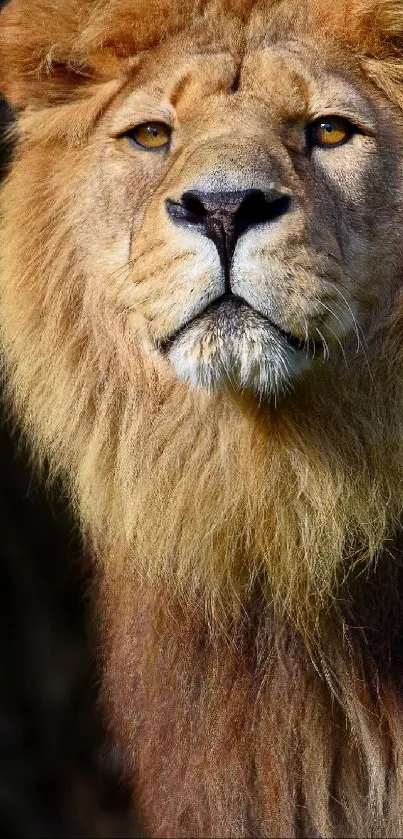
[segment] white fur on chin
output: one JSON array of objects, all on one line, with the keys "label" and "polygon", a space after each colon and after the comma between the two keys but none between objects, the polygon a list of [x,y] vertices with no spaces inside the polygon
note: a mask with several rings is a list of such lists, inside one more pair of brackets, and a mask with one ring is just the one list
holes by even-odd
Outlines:
[{"label": "white fur on chin", "polygon": [[191,386],[214,390],[230,385],[240,390],[251,390],[263,397],[280,395],[290,389],[294,380],[306,370],[311,360],[308,354],[302,350],[297,350],[287,344],[286,340],[272,331],[267,324],[253,317],[244,319],[243,324],[227,324],[227,329],[223,328],[224,324],[218,318],[214,324],[205,323],[205,318],[192,325],[174,341],[168,353],[168,357],[178,378]]}]

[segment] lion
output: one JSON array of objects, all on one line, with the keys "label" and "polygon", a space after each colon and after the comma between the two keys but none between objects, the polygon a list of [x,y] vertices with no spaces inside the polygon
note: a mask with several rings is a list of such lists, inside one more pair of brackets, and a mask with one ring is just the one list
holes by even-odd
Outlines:
[{"label": "lion", "polygon": [[39,464],[71,500],[94,561],[94,618],[101,638],[104,713],[125,756],[125,769],[149,836],[352,836],[403,836],[403,385],[403,6],[399,0],[146,0],[10,0],[0,16],[0,87],[16,113],[14,158],[1,194],[1,273],[0,324],[5,383],[14,414]]}]

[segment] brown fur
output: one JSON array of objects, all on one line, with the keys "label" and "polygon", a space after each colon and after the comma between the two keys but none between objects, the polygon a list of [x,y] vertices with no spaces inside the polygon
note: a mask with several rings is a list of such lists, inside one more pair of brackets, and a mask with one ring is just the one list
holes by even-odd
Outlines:
[{"label": "brown fur", "polygon": [[[8,385],[16,410],[40,461],[49,458],[53,474],[64,479],[98,561],[100,610],[105,654],[105,695],[115,731],[123,743],[147,827],[152,835],[279,836],[403,836],[402,619],[401,525],[403,508],[402,277],[403,167],[403,10],[398,0],[323,0],[177,3],[67,2],[12,0],[0,17],[0,80],[17,113],[19,136],[12,169],[2,194],[2,270],[0,316]],[[332,85],[332,97],[341,94],[336,68],[367,101],[378,144],[341,160],[350,191],[346,200],[337,170],[342,240],[355,256],[338,286],[329,359],[267,397],[229,386],[211,392],[180,383],[155,347],[177,327],[191,296],[211,282],[211,250],[198,257],[183,233],[168,225],[163,202],[218,164],[227,178],[231,159],[242,179],[270,164],[311,209],[292,220],[290,238],[269,256],[276,284],[261,271],[254,295],[273,294],[286,329],[299,336],[316,322],[328,270],[325,258],[336,243],[333,207],[304,168],[294,133],[279,141],[279,123],[306,119],[303,103],[313,87]],[[160,175],[157,156],[142,158],[141,165],[118,137],[148,100],[151,79],[154,97],[175,100],[188,150]],[[293,56],[286,67],[275,48],[290,39],[303,47],[307,78]],[[230,99],[241,64],[246,92]],[[358,314],[338,336],[354,305]],[[252,259],[268,258],[261,244]]]}]

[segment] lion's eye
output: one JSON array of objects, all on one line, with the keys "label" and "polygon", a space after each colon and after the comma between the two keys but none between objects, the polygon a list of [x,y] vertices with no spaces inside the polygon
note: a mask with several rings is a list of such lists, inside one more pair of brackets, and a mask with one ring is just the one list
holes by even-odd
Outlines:
[{"label": "lion's eye", "polygon": [[129,131],[128,135],[133,142],[142,149],[149,150],[157,150],[168,146],[170,141],[172,132],[170,127],[164,123],[160,122],[149,122],[137,126]]},{"label": "lion's eye", "polygon": [[308,126],[308,132],[309,144],[312,146],[318,146],[324,148],[339,146],[349,141],[354,133],[354,126],[345,118],[333,116],[323,118],[319,118]]}]

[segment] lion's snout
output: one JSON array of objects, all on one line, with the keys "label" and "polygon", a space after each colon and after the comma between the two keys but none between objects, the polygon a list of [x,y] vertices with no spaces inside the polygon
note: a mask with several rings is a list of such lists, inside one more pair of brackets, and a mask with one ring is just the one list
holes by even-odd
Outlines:
[{"label": "lion's snout", "polygon": [[240,236],[255,226],[269,224],[280,219],[288,211],[291,199],[287,194],[274,187],[266,190],[253,188],[229,191],[212,191],[208,192],[196,189],[188,190],[183,193],[179,202],[167,201],[166,206],[168,213],[175,223],[193,227],[213,241],[217,249],[230,291],[229,271],[235,247]]}]

